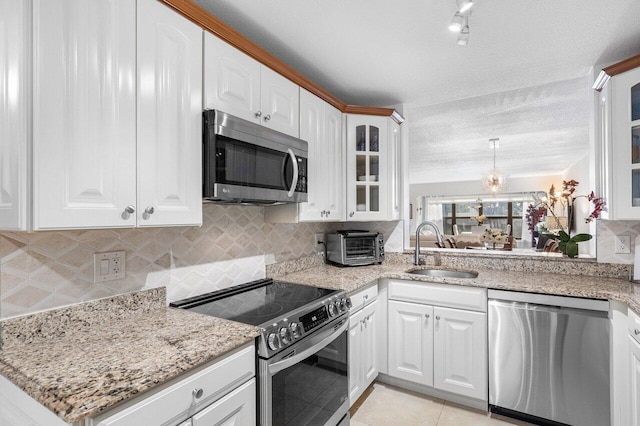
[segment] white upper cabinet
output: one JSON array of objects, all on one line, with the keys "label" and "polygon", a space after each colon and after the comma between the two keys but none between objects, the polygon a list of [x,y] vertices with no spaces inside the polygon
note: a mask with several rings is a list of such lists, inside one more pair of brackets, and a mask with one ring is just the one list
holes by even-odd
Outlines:
[{"label": "white upper cabinet", "polygon": [[156,0],[138,0],[138,115],[137,138],[138,178],[138,226],[197,225],[202,223],[202,43],[203,33],[202,29]]},{"label": "white upper cabinet", "polygon": [[255,115],[261,110],[260,103],[260,74],[261,64],[255,60],[212,34],[205,32],[204,39],[205,48],[204,57],[205,93],[205,109],[217,109],[252,122],[260,119]]},{"label": "white upper cabinet", "polygon": [[[636,220],[640,218],[640,67],[612,77],[609,83],[607,104],[610,109],[610,117],[606,108],[601,113],[601,133],[611,151],[612,164],[609,168],[610,178],[608,189],[609,219],[614,220]],[[605,156],[601,161],[607,161]]]},{"label": "white upper cabinet", "polygon": [[308,142],[309,146],[308,169],[308,202],[300,204],[299,221],[339,221],[344,220],[344,178],[345,174],[344,165],[344,140],[342,132],[342,114],[330,105],[304,89],[300,89],[300,138]]},{"label": "white upper cabinet", "polygon": [[30,142],[30,72],[29,48],[31,29],[30,24],[31,16],[30,1],[2,1],[0,5],[0,46],[4,46],[0,50],[0,229],[13,230],[27,230],[28,170],[28,149]]},{"label": "white upper cabinet", "polygon": [[377,116],[355,115],[347,115],[347,153],[346,158],[347,220],[354,221],[385,220],[390,219],[388,209],[388,160],[388,118]]},{"label": "white upper cabinet", "polygon": [[88,2],[84,0],[34,0],[33,5],[34,49],[33,142],[34,229],[136,226],[136,215],[123,213],[126,208],[136,204],[136,109],[135,86],[136,54],[136,14],[135,3],[127,0],[108,0]]},{"label": "white upper cabinet", "polygon": [[205,109],[217,109],[244,119],[258,123],[275,130],[297,137],[299,136],[299,86],[238,50],[212,34],[205,33],[204,63],[205,71]]},{"label": "white upper cabinet", "polygon": [[[7,56],[0,66],[0,76],[11,92],[1,97],[13,102],[0,104],[1,115],[16,126],[2,126],[3,137],[0,143],[0,229],[33,230],[185,225],[201,225],[202,29],[157,0],[139,0],[137,4],[127,0],[33,0],[33,25],[25,13],[30,2],[3,3],[2,37],[9,35],[23,42],[6,44],[17,48],[2,49],[1,55]],[[33,52],[33,85],[28,87],[28,58]],[[32,180],[32,206],[26,205],[31,196],[28,180]],[[29,108],[28,91],[32,91],[33,105]],[[31,119],[33,130],[32,138],[29,131]]]}]

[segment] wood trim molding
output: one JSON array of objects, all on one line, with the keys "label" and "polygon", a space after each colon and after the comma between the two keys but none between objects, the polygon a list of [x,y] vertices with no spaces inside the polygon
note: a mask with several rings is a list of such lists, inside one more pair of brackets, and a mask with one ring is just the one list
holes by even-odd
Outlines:
[{"label": "wood trim molding", "polygon": [[602,70],[611,77],[625,72],[635,68],[640,67],[640,54],[632,57],[612,65],[607,67]]},{"label": "wood trim molding", "polygon": [[348,105],[327,91],[250,40],[190,0],[160,0],[185,17],[261,63],[282,75],[296,84],[322,99],[336,108],[345,113],[390,116],[398,122],[398,116],[403,121],[405,120],[394,109],[388,108],[367,107]]}]

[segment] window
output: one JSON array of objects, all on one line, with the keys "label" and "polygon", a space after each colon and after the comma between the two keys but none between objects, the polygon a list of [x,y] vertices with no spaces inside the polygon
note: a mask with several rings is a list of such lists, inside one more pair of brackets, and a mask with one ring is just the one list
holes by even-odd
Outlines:
[{"label": "window", "polygon": [[444,233],[447,234],[453,234],[453,225],[457,225],[458,232],[471,232],[473,226],[478,226],[478,221],[472,216],[487,216],[482,225],[507,231],[507,226],[511,224],[512,234],[515,238],[519,239],[522,234],[524,202],[509,202],[505,201],[493,202],[481,201],[483,202],[469,202],[442,204]]}]

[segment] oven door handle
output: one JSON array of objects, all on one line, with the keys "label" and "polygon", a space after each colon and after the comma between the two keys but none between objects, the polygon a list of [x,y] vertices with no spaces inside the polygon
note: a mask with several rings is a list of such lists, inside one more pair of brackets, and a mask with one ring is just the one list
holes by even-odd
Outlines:
[{"label": "oven door handle", "polygon": [[290,189],[289,190],[287,195],[290,198],[294,195],[296,188],[298,180],[299,171],[297,161],[297,159],[293,151],[289,148],[288,147],[287,152],[291,159],[292,163],[293,171],[293,175]]},{"label": "oven door handle", "polygon": [[303,351],[283,360],[270,365],[269,366],[269,372],[272,376],[281,371],[294,365],[312,355],[338,338],[348,327],[350,321],[345,321],[338,329],[330,331],[328,336],[325,337],[324,335],[314,336],[316,340],[320,338],[320,342],[310,342],[311,346]]}]

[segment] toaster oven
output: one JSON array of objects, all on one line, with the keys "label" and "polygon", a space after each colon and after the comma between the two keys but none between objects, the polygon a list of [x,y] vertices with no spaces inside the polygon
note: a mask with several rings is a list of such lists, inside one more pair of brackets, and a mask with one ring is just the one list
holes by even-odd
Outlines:
[{"label": "toaster oven", "polygon": [[383,262],[384,258],[384,242],[383,235],[375,232],[359,231],[339,231],[335,233],[328,234],[326,238],[326,255],[329,262],[345,266],[354,266],[369,265]]}]

